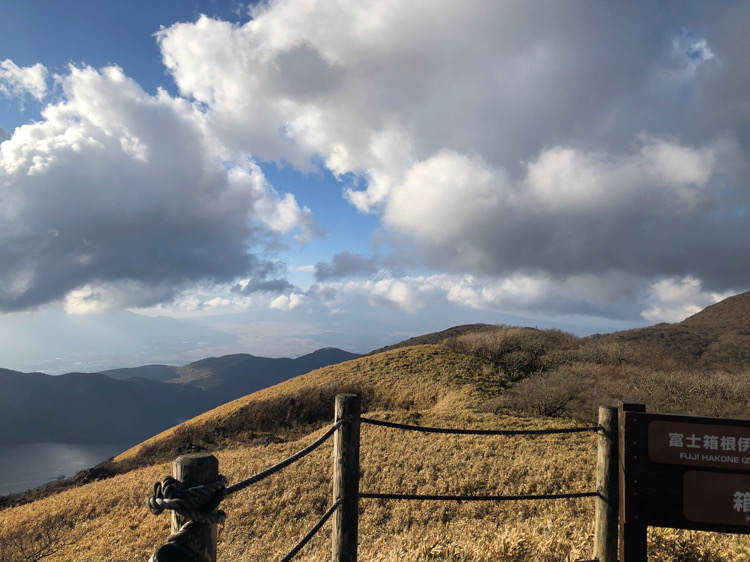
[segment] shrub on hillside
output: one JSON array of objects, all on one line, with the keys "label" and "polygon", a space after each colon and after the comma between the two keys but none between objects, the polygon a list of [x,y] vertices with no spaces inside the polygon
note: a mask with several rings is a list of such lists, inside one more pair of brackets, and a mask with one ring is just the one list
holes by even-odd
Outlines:
[{"label": "shrub on hillside", "polygon": [[59,514],[52,516],[40,517],[31,528],[24,528],[5,532],[0,525],[0,559],[4,562],[33,562],[51,556],[66,546],[66,535],[74,525]]},{"label": "shrub on hillside", "polygon": [[746,392],[750,385],[750,372],[735,374],[717,372],[707,373],[696,371],[658,371],[625,364],[619,366],[593,363],[575,363],[560,368],[553,372],[536,374],[515,384],[503,394],[485,403],[482,410],[497,412],[517,412],[529,415],[569,416],[588,421],[595,421],[599,405],[617,405],[619,401],[645,403],[649,411],[723,417],[750,417],[750,395]]},{"label": "shrub on hillside", "polygon": [[557,330],[540,330],[533,328],[523,328],[499,326],[497,328],[479,333],[466,334],[445,340],[444,345],[454,351],[472,354],[494,362],[500,367],[509,380],[518,380],[537,372],[549,369],[569,359],[568,352],[578,346],[580,340],[574,335]]},{"label": "shrub on hillside", "polygon": [[583,379],[572,374],[568,371],[559,371],[552,373],[538,373],[520,381],[504,393],[486,403],[481,410],[494,412],[511,411],[534,416],[560,416],[568,413],[568,404],[582,393],[584,383]]}]

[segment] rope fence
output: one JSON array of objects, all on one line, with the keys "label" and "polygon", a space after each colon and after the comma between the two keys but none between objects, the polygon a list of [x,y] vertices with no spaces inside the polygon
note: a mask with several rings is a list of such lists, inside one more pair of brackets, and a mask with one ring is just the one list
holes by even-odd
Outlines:
[{"label": "rope fence", "polygon": [[[445,495],[360,492],[358,497],[370,499],[433,501],[491,501],[495,502],[506,501],[573,499],[599,496],[598,492],[581,492],[550,494],[491,495]],[[409,431],[416,431],[426,433],[466,435],[499,436],[542,435],[569,434],[587,432],[597,432],[603,429],[600,425],[577,428],[550,428],[538,430],[532,429],[510,430],[497,430],[445,428],[411,425],[361,417],[360,422],[367,424]]]},{"label": "rope fence", "polygon": [[179,457],[175,463],[175,477],[167,477],[155,484],[153,494],[148,500],[149,509],[156,515],[167,509],[173,510],[172,533],[165,545],[154,553],[150,562],[168,561],[170,554],[169,548],[197,548],[186,538],[188,526],[204,525],[208,528],[213,525],[213,544],[208,546],[205,557],[195,557],[202,562],[216,562],[216,538],[215,525],[224,523],[227,515],[218,507],[223,498],[259,482],[301,459],[315,450],[334,435],[334,501],[308,533],[282,558],[282,562],[287,562],[296,556],[333,515],[332,548],[334,562],[357,559],[358,499],[433,501],[490,501],[494,502],[551,500],[596,497],[607,504],[611,502],[612,490],[601,490],[597,472],[597,491],[538,494],[498,495],[458,495],[414,494],[359,491],[359,459],[360,423],[408,431],[461,435],[506,436],[571,434],[596,431],[601,436],[611,432],[611,427],[603,427],[601,416],[599,425],[586,427],[506,430],[449,428],[412,425],[361,417],[359,397],[354,395],[337,395],[335,422],[314,442],[285,459],[246,479],[229,486],[226,478],[218,473],[218,461],[211,455],[202,455],[213,460],[216,466],[211,476],[198,483],[181,482],[178,476],[178,463],[186,457]]},{"label": "rope fence", "polygon": [[225,489],[224,494],[226,496],[241,490],[266,478],[278,472],[287,466],[299,460],[316,449],[332,436],[335,431],[343,424],[343,419],[332,425],[322,436],[310,445],[280,462],[252,476]]},{"label": "rope fence", "polygon": [[602,429],[599,425],[595,426],[575,428],[552,428],[536,430],[525,429],[517,430],[495,430],[473,429],[442,428],[411,425],[361,417],[360,420],[362,423],[411,431],[417,431],[427,433],[456,434],[463,435],[483,435],[508,436],[531,435],[540,435],[563,434],[587,432],[596,432]]},{"label": "rope fence", "polygon": [[448,501],[491,501],[538,500],[572,499],[599,496],[598,492],[584,492],[552,494],[524,495],[497,495],[475,496],[451,495],[434,495],[412,494],[382,493],[363,492],[358,495],[361,498],[403,500],[425,500]]},{"label": "rope fence", "polygon": [[334,502],[320,519],[294,548],[284,557],[283,557],[281,562],[288,562],[301,550],[325,523],[339,506],[341,505],[341,499],[339,499]]},{"label": "rope fence", "polygon": [[[166,509],[171,510],[191,522],[215,524],[224,524],[226,517],[225,512],[217,508],[223,498],[259,482],[307,456],[331,437],[345,421],[341,419],[335,423],[320,437],[308,446],[283,460],[256,474],[227,488],[228,480],[221,474],[213,483],[184,488],[174,477],[168,476],[153,485],[154,493],[147,501],[150,511],[156,516]],[[326,522],[341,504],[341,500],[337,499],[313,527],[281,561],[288,562],[300,551]],[[170,536],[166,546],[184,540],[185,532],[185,524]],[[152,561],[159,562],[159,550],[152,557]],[[168,557],[168,550],[164,555],[165,561]]]}]

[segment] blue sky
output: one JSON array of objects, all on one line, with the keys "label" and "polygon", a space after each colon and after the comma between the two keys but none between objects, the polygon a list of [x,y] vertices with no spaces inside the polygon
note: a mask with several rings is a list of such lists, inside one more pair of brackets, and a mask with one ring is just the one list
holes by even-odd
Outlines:
[{"label": "blue sky", "polygon": [[[747,289],[750,192],[746,182],[750,124],[746,96],[750,73],[746,66],[748,7],[735,3],[522,4],[507,2],[320,2],[277,0],[257,4],[218,2],[0,2],[0,129],[0,250],[0,366],[23,369],[82,370],[156,361],[181,362],[210,354],[244,351],[261,355],[298,355],[328,344],[363,352],[408,336],[473,321],[557,327],[583,334],[681,319],[722,298]],[[39,345],[39,333],[56,344]]]}]

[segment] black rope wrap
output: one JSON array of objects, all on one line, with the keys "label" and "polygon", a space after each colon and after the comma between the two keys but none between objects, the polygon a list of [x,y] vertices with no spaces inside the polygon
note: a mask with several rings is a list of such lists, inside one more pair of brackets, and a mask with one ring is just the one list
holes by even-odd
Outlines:
[{"label": "black rope wrap", "polygon": [[170,476],[165,477],[161,482],[156,482],[153,487],[154,493],[148,500],[148,508],[156,516],[166,509],[172,510],[191,521],[223,524],[226,518],[225,512],[217,508],[224,496],[227,480],[224,476],[220,475],[218,479],[212,483],[187,488],[183,488],[181,482]]},{"label": "black rope wrap", "polygon": [[600,426],[594,426],[574,428],[558,428],[527,430],[503,430],[463,429],[428,427],[404,424],[362,417],[359,419],[362,423],[393,428],[431,433],[455,434],[470,435],[538,435],[561,434],[588,432],[596,432],[603,428]]},{"label": "black rope wrap", "polygon": [[310,453],[321,445],[343,424],[343,419],[334,424],[318,439],[309,446],[271,467],[229,487],[227,479],[222,474],[214,483],[187,488],[183,488],[181,482],[170,476],[165,477],[161,482],[156,482],[153,487],[154,493],[148,500],[148,507],[155,516],[167,509],[172,510],[191,521],[223,524],[226,518],[226,513],[222,510],[218,509],[218,505],[225,496],[243,489],[277,472]]},{"label": "black rope wrap", "polygon": [[339,498],[333,503],[322,517],[289,553],[283,558],[281,562],[288,562],[304,547],[330,517],[341,504],[342,500]]},{"label": "black rope wrap", "polygon": [[229,487],[224,491],[224,495],[228,495],[241,490],[268,477],[310,453],[318,447],[330,437],[342,424],[344,420],[339,420],[328,429],[325,434],[310,445],[284,460],[252,476]]},{"label": "black rope wrap", "polygon": [[532,495],[498,495],[476,496],[448,495],[397,494],[387,493],[359,493],[360,498],[386,499],[407,500],[431,500],[446,501],[450,500],[459,501],[501,501],[524,500],[542,500],[565,499],[590,497],[599,496],[598,492],[578,492],[576,493],[544,494]]}]

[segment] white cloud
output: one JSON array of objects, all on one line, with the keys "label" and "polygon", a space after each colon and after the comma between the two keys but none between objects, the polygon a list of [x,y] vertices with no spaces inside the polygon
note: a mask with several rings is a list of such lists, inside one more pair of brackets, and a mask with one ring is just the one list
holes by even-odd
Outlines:
[{"label": "white cloud", "polygon": [[688,186],[703,187],[708,183],[720,146],[706,146],[697,148],[682,146],[676,143],[654,138],[645,140],[641,153],[648,163],[650,171],[665,184],[679,187]]},{"label": "white cloud", "polygon": [[444,307],[448,302],[469,309],[520,314],[531,311],[543,312],[551,317],[576,313],[600,316],[613,313],[625,317],[631,314],[629,302],[621,297],[636,292],[640,289],[639,280],[632,276],[611,272],[602,276],[582,275],[559,278],[544,275],[516,274],[505,277],[441,274],[415,276],[411,275],[395,276],[386,271],[381,271],[371,279],[344,281],[327,281],[316,283],[308,293],[308,299],[323,302],[330,310],[352,305],[351,298],[358,302],[366,300],[372,308],[385,304],[409,313]]},{"label": "white cloud", "polygon": [[[302,308],[316,297],[286,287],[281,295],[229,294],[234,279],[251,277],[264,259],[247,253],[253,244],[293,232],[302,241],[318,233],[309,210],[268,184],[256,162],[282,159],[305,171],[322,163],[342,181],[343,193],[357,211],[379,215],[385,227],[377,236],[395,252],[385,260],[408,274],[379,273],[369,280],[318,284],[319,298],[347,292],[408,311],[424,310],[437,298],[477,309],[582,310],[624,316],[640,313],[639,291],[656,279],[698,278],[711,292],[745,284],[750,270],[742,252],[749,233],[747,94],[750,72],[742,46],[750,20],[748,7],[718,5],[681,11],[686,29],[701,29],[702,35],[676,30],[667,9],[634,3],[597,4],[424,1],[335,2],[276,0],[254,6],[251,20],[241,25],[204,17],[161,30],[157,36],[165,64],[184,98],[147,94],[118,69],[74,69],[60,79],[64,100],[45,109],[41,123],[20,127],[0,151],[0,180],[5,188],[0,216],[0,258],[13,266],[1,277],[0,304],[19,308],[70,294],[71,308],[85,308],[92,299],[118,300],[112,287],[167,286],[186,291],[174,301],[196,311],[249,307]],[[259,276],[258,287],[283,286],[282,280]]]},{"label": "white cloud", "polygon": [[498,212],[505,206],[508,195],[508,187],[502,171],[491,169],[480,157],[470,157],[451,151],[442,151],[434,156],[413,166],[389,196],[384,216],[385,224],[395,229],[413,234],[419,239],[426,239],[438,245],[465,239],[469,225],[492,223],[498,220]]},{"label": "white cloud", "polygon": [[[553,277],[600,276],[612,271],[650,278],[683,274],[686,269],[713,286],[731,286],[749,272],[739,272],[732,251],[713,251],[715,246],[729,248],[750,234],[748,222],[737,218],[736,209],[750,204],[744,182],[747,152],[742,83],[750,85],[750,76],[731,74],[730,68],[744,68],[744,55],[726,35],[679,32],[660,10],[629,3],[612,11],[599,4],[579,6],[440,1],[353,3],[282,0],[258,4],[247,24],[231,24],[204,17],[164,29],[158,35],[163,58],[183,94],[203,103],[207,128],[227,146],[265,160],[286,160],[304,171],[319,160],[344,182],[344,195],[358,211],[379,214],[405,262],[444,272],[507,277],[529,270]],[[697,14],[684,11],[686,30],[697,21],[750,21],[750,10],[714,8]],[[680,65],[693,65],[690,91],[661,79]],[[740,24],[728,31],[736,42],[742,35]]]},{"label": "white cloud", "polygon": [[272,299],[269,305],[269,308],[288,311],[293,310],[303,304],[305,297],[299,293],[291,293],[289,294],[282,294]]},{"label": "white cloud", "polygon": [[[475,273],[508,274],[528,267],[555,275],[600,274],[611,269],[623,271],[641,270],[657,275],[664,263],[654,260],[635,243],[641,238],[632,236],[648,225],[671,220],[673,228],[682,228],[681,221],[695,218],[699,203],[715,196],[707,187],[717,155],[730,150],[721,139],[700,147],[693,147],[662,139],[642,137],[636,150],[620,154],[581,151],[566,147],[553,147],[545,150],[524,166],[525,174],[514,183],[505,170],[492,167],[479,157],[444,151],[414,165],[390,191],[384,211],[384,222],[392,231],[410,236],[434,266]],[[627,251],[612,251],[626,245]]]},{"label": "white cloud", "polygon": [[277,194],[254,162],[245,158],[227,159],[229,152],[206,132],[203,115],[188,102],[159,90],[155,96],[147,94],[117,66],[101,69],[70,67],[68,74],[58,77],[63,93],[62,100],[43,109],[41,121],[16,128],[11,138],[0,145],[0,186],[3,202],[0,212],[0,309],[16,310],[64,298],[67,310],[78,313],[112,307],[145,306],[168,300],[195,283],[229,282],[237,277],[268,270],[265,260],[253,254],[253,247],[260,251],[276,236],[296,231],[305,238],[317,232],[310,210],[300,207],[292,194]]},{"label": "white cloud", "polygon": [[39,63],[26,67],[20,67],[9,59],[4,59],[0,64],[0,92],[8,96],[22,96],[26,94],[30,95],[40,102],[46,96],[47,90],[47,70],[45,66]]},{"label": "white cloud", "polygon": [[668,278],[657,281],[649,287],[651,307],[641,313],[643,317],[650,322],[679,322],[690,316],[699,312],[705,307],[718,302],[735,294],[735,291],[728,291],[720,293],[704,291],[700,280],[690,276],[679,278]]},{"label": "white cloud", "polygon": [[64,310],[69,314],[80,315],[120,310],[129,307],[146,306],[152,303],[171,299],[175,293],[174,289],[167,285],[152,285],[140,281],[130,280],[121,280],[113,282],[97,282],[88,284],[68,292],[63,299]]}]

